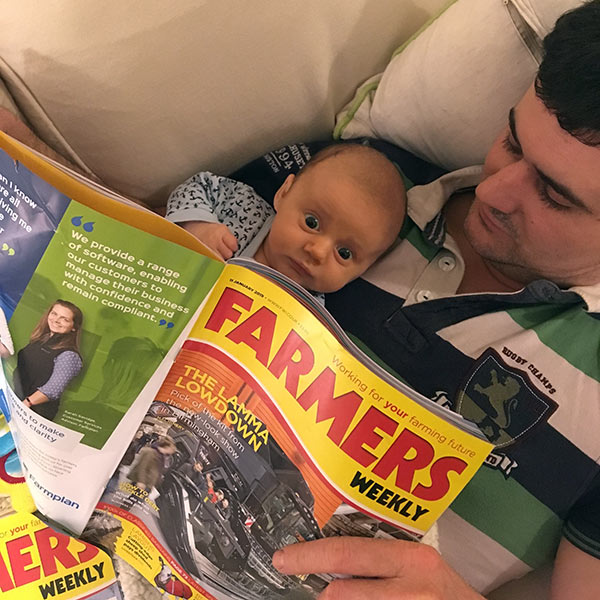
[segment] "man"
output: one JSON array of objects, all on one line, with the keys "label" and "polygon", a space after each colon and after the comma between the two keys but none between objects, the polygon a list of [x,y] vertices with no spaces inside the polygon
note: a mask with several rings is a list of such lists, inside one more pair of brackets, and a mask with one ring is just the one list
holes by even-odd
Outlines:
[{"label": "man", "polygon": [[[598,348],[600,344],[600,157],[599,76],[600,0],[595,0],[562,19],[546,42],[547,56],[540,70],[539,97],[533,87],[513,110],[507,126],[489,152],[482,175],[476,167],[453,173],[432,184],[409,191],[409,212],[413,225],[401,244],[362,279],[326,298],[326,304],[343,326],[416,389],[477,420],[498,448],[437,524],[440,554],[427,545],[400,541],[335,538],[293,545],[274,555],[274,565],[288,573],[335,572],[362,577],[336,580],[324,593],[323,598],[353,600],[360,598],[474,600],[503,583],[551,560],[558,546],[551,593],[554,600],[597,598],[600,585],[600,470],[598,466],[600,417]],[[493,408],[511,382],[519,387],[497,409]],[[478,184],[475,195],[467,189]]]},{"label": "man", "polygon": [[[143,447],[137,455],[131,467],[126,476],[138,489],[146,492],[146,495],[159,486],[162,481],[170,457],[177,452],[176,446],[170,437],[166,437],[159,438],[156,443]],[[135,499],[139,497],[143,498],[144,495],[139,496],[135,490],[121,502],[121,507],[130,510],[135,503]]]},{"label": "man", "polygon": [[[491,458],[438,522],[439,553],[426,545],[399,541],[335,538],[291,546],[273,555],[274,565],[285,573],[337,572],[361,577],[337,580],[328,587],[321,598],[352,600],[360,598],[472,600],[535,567],[553,560],[552,600],[600,598],[600,370],[598,366],[600,325],[600,0],[595,0],[562,17],[545,41],[545,57],[536,82],[509,114],[507,126],[490,149],[481,174],[470,168],[409,192],[409,213],[415,226],[399,247],[357,283],[326,299],[326,305],[343,325],[416,389],[471,417],[497,446]],[[481,180],[474,193],[467,188]]]},{"label": "man", "polygon": [[201,491],[202,496],[205,496],[208,491],[207,477],[204,473],[204,465],[200,460],[194,459],[193,463],[185,462],[179,469],[180,473],[184,475],[190,479]]}]

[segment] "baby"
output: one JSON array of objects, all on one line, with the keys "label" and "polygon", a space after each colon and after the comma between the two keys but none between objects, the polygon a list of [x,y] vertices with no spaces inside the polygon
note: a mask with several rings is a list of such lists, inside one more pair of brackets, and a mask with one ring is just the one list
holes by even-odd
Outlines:
[{"label": "baby", "polygon": [[297,175],[289,175],[274,196],[274,209],[251,188],[245,184],[204,172],[196,174],[174,190],[168,201],[166,217],[181,225],[225,259],[235,255],[248,256],[279,271],[312,292],[324,293],[336,291],[359,276],[394,243],[402,226],[406,211],[406,194],[402,178],[392,163],[379,151],[364,145],[345,143],[329,146],[316,154]]}]

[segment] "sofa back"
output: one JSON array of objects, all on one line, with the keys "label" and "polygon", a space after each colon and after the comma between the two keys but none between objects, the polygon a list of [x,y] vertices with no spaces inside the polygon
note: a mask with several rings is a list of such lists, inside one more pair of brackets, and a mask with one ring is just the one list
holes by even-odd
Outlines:
[{"label": "sofa back", "polygon": [[64,0],[42,3],[37,0],[4,3],[0,16],[0,74],[21,110],[41,137],[61,152],[81,161],[107,184],[124,193],[160,206],[174,186],[201,168],[227,174],[253,157],[286,143],[330,137],[336,112],[350,99],[358,83],[383,68],[396,48],[448,0],[420,0],[416,2],[382,2],[378,0],[305,0],[301,2],[217,0],[154,0],[87,2]]}]

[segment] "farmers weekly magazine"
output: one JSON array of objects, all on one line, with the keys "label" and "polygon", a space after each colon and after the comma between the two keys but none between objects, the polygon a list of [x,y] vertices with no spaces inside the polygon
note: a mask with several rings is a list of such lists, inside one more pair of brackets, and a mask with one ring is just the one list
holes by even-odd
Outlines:
[{"label": "farmers weekly magazine", "polygon": [[224,264],[197,240],[161,217],[37,155],[6,136],[0,136],[0,295],[4,406],[28,486],[39,515],[83,539],[120,555],[164,592],[184,598],[313,598],[331,576],[288,577],[271,566],[273,551],[285,545],[334,534],[421,538],[466,484],[492,449],[473,424],[406,387],[358,349],[319,302],[289,279],[249,259],[233,259]]}]

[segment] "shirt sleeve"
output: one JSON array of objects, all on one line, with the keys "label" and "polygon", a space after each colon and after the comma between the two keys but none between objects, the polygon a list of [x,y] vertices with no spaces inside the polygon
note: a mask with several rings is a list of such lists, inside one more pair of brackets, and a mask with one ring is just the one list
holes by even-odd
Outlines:
[{"label": "shirt sleeve", "polygon": [[600,473],[595,478],[587,492],[574,506],[570,512],[563,531],[564,535],[568,541],[583,551],[597,558],[600,558]]},{"label": "shirt sleeve", "polygon": [[225,224],[237,239],[239,247],[238,253],[244,249],[274,212],[265,200],[257,194],[253,188],[246,184],[229,178],[215,175],[209,172],[200,172],[190,178],[175,189],[170,196],[167,203],[166,218],[172,222],[201,221]]},{"label": "shirt sleeve", "polygon": [[239,203],[239,199],[248,196],[256,196],[256,192],[249,186],[240,182],[208,172],[199,172],[178,186],[171,194],[167,202],[166,215],[167,219],[177,223],[192,220],[223,223],[226,217],[236,212],[236,207]]},{"label": "shirt sleeve", "polygon": [[80,371],[82,367],[82,361],[79,355],[73,351],[64,351],[55,358],[53,371],[48,381],[37,389],[53,401],[59,399],[68,384]]}]

